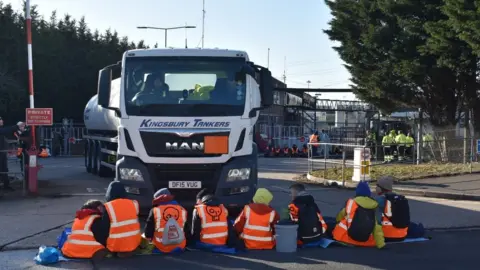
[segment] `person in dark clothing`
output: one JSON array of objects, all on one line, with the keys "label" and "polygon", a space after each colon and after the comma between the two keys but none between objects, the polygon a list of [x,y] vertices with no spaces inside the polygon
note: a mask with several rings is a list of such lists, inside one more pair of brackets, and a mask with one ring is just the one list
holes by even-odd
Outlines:
[{"label": "person in dark clothing", "polygon": [[325,234],[327,230],[327,225],[324,220],[319,209],[312,196],[305,191],[304,185],[297,183],[290,186],[292,201],[289,205],[290,219],[294,222],[298,224],[298,232],[297,236],[299,245],[316,242],[320,240]]},{"label": "person in dark clothing", "polygon": [[[155,193],[152,203],[152,208],[147,219],[144,231],[144,237],[155,245],[157,249],[164,253],[169,253],[177,251],[183,251],[186,246],[185,233],[184,227],[187,220],[187,212],[174,198],[174,197],[167,188],[162,188]],[[166,244],[162,242],[163,234],[167,233],[168,227],[167,223],[172,218],[175,220],[183,233],[183,241],[177,244]]]},{"label": "person in dark clothing", "polygon": [[[105,246],[106,246],[106,242],[109,235],[111,221],[109,216],[106,211],[102,211],[102,216],[98,223],[99,228],[97,236],[95,238],[98,242]],[[110,183],[105,196],[106,202],[112,201],[116,199],[126,198],[127,194],[123,184],[114,181]],[[93,227],[92,230],[93,232]]]},{"label": "person in dark clothing", "polygon": [[[112,181],[109,185],[105,195],[106,203],[112,202],[118,199],[127,199],[127,194],[124,186],[121,182],[117,181]],[[100,220],[101,232],[98,237],[98,242],[105,245],[108,249],[108,245],[107,241],[110,235],[111,227],[111,220],[108,211],[103,211],[102,216]],[[115,253],[120,257],[126,257],[134,254],[131,252],[119,252]],[[136,201],[133,203],[137,203]]]},{"label": "person in dark clothing", "polygon": [[[99,218],[94,218],[89,228],[96,242],[100,243],[103,246],[99,246],[94,244],[80,244],[74,241],[84,240],[85,235],[75,234],[75,231],[69,236],[67,241],[61,248],[64,256],[68,258],[87,258],[100,259],[104,257],[108,254],[108,250],[105,247],[105,243],[101,243],[103,235],[109,232],[104,232]],[[101,216],[104,210],[102,201],[96,200],[88,200],[76,213],[74,223],[72,227],[72,231],[79,227],[88,226],[83,224],[83,223],[88,224],[89,217],[96,215]],[[78,227],[77,222],[81,223]],[[83,238],[78,239],[79,237]]]},{"label": "person in dark clothing", "polygon": [[[103,202],[99,200],[88,200],[82,207],[81,209],[76,212],[76,217],[81,219],[87,216],[94,215],[101,215],[105,212],[104,209]],[[94,235],[95,240],[104,246],[106,245],[106,236],[108,236],[108,231],[103,228],[101,223],[101,219],[97,218],[93,222],[91,226],[91,230]]]},{"label": "person in dark clothing", "polygon": [[10,186],[10,181],[8,175],[8,161],[7,154],[8,146],[6,138],[14,135],[14,133],[19,131],[22,132],[25,130],[25,125],[23,122],[19,122],[14,126],[4,127],[3,119],[0,116],[0,179],[3,184],[3,189],[6,191],[11,191],[15,190]]}]

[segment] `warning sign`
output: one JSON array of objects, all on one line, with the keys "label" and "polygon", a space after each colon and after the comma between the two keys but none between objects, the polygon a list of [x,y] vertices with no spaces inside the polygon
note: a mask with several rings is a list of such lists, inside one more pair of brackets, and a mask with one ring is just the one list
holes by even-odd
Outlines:
[{"label": "warning sign", "polygon": [[49,126],[53,125],[53,108],[27,108],[26,111],[26,125],[33,126],[43,126],[41,125]]}]

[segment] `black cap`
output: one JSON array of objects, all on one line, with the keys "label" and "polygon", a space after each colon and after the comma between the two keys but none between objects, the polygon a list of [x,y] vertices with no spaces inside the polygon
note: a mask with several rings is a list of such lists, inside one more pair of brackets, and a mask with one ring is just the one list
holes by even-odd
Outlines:
[{"label": "black cap", "polygon": [[205,188],[203,189],[196,195],[196,199],[199,200],[203,197],[208,194],[208,190],[209,189]]}]

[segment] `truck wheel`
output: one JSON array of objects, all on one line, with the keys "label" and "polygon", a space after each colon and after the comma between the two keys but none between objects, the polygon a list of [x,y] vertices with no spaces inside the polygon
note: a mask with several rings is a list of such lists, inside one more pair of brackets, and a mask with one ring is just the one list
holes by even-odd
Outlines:
[{"label": "truck wheel", "polygon": [[86,148],[85,153],[85,162],[86,170],[89,174],[90,173],[92,172],[92,141],[88,139],[85,145]]}]

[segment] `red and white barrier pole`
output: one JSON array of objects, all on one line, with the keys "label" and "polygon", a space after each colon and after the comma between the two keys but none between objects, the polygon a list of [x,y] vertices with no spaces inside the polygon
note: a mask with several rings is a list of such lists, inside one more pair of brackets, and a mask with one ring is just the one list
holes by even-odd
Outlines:
[{"label": "red and white barrier pole", "polygon": [[[33,70],[32,47],[32,29],[30,9],[30,0],[26,0],[26,27],[28,59],[28,84],[29,94],[30,108],[34,108],[34,99],[33,76]],[[31,133],[32,138],[30,150],[28,152],[29,156],[28,169],[28,187],[30,193],[37,193],[38,189],[37,182],[37,174],[38,170],[37,165],[36,135],[35,126],[32,126]]]}]

